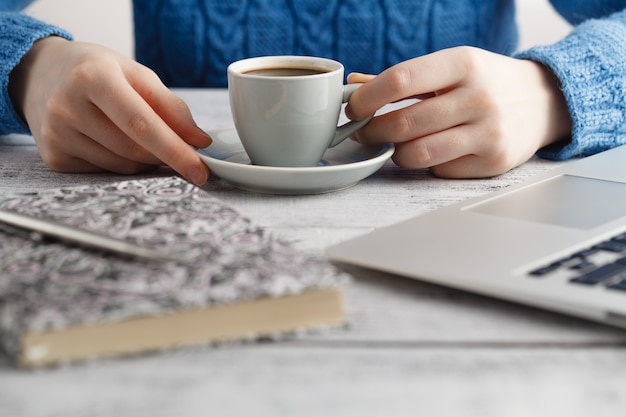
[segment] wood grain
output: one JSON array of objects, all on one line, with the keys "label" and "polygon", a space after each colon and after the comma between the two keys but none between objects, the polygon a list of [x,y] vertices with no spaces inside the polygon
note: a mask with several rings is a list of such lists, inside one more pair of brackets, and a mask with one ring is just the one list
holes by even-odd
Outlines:
[{"label": "wood grain", "polygon": [[[17,417],[110,415],[123,416],[323,416],[584,416],[626,416],[626,332],[598,324],[378,272],[342,265],[355,278],[345,291],[349,326],[268,343],[206,347],[29,372],[13,370],[5,358],[0,358],[0,415]],[[263,226],[306,251],[321,253],[328,245],[425,212],[515,184],[533,174],[557,167],[558,163],[534,159],[523,166],[497,178],[481,180],[446,180],[435,178],[426,170],[403,170],[390,163],[368,179],[344,191],[313,196],[272,196],[239,191],[215,177],[204,188]],[[41,161],[30,137],[0,138],[0,193],[119,180],[127,177],[108,174],[73,175],[50,172]],[[191,106],[198,123],[207,128],[232,126],[226,91],[176,90]],[[171,171],[165,168],[147,175],[171,175]]]}]

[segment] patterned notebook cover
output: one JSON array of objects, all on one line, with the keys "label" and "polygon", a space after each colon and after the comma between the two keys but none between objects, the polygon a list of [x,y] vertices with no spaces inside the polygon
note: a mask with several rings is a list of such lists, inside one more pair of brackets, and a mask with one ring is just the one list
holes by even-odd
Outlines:
[{"label": "patterned notebook cover", "polygon": [[142,246],[184,257],[186,262],[157,262],[126,258],[52,241],[37,242],[22,235],[0,232],[0,344],[10,356],[18,355],[21,334],[66,328],[73,325],[106,323],[142,315],[156,315],[174,310],[189,309],[259,297],[295,294],[308,289],[340,285],[347,277],[323,258],[311,256],[274,237],[210,194],[177,177],[125,181],[111,184],[64,188],[34,193],[6,195],[1,198],[0,208],[51,220],[130,241]]}]

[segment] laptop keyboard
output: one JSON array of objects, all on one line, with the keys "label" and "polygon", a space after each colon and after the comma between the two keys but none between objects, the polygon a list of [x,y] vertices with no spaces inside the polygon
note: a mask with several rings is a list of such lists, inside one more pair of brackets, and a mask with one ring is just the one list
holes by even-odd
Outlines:
[{"label": "laptop keyboard", "polygon": [[529,275],[533,277],[546,277],[565,272],[570,273],[569,283],[591,287],[602,286],[612,290],[626,291],[626,232],[621,234],[544,266],[531,271]]}]

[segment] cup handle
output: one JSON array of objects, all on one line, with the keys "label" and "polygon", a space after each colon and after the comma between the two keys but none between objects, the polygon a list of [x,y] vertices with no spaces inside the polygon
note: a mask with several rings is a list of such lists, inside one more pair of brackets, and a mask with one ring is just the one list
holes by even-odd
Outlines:
[{"label": "cup handle", "polygon": [[[373,117],[373,114],[365,119],[358,121],[350,121],[337,128],[335,135],[332,141],[329,146],[329,148],[336,146],[342,142],[355,132],[366,125]],[[343,85],[343,96],[342,103],[347,103],[354,92],[358,88],[363,84],[360,83],[353,84]]]}]

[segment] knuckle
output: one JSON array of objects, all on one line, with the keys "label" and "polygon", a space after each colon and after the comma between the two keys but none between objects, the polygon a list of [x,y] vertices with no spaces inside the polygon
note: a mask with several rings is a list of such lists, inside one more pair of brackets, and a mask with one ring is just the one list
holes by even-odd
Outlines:
[{"label": "knuckle", "polygon": [[411,113],[407,112],[403,112],[399,114],[399,117],[395,121],[393,125],[393,133],[395,137],[402,138],[407,138],[414,137],[414,133],[417,129],[418,123],[415,117],[413,117]]},{"label": "knuckle", "polygon": [[176,117],[187,122],[193,120],[192,112],[187,104],[184,100],[177,96],[173,95],[169,101],[167,105],[171,110]]},{"label": "knuckle", "polygon": [[47,129],[48,134],[52,129],[52,124],[72,125],[75,118],[75,113],[71,111],[71,107],[67,102],[66,97],[62,94],[51,94],[46,100],[43,106],[44,116],[44,121],[42,124],[42,129]]},{"label": "knuckle", "polygon": [[86,56],[81,59],[72,67],[71,72],[71,76],[74,81],[80,84],[91,84],[96,82],[101,66],[96,64],[94,60],[90,59],[90,56]]},{"label": "knuckle", "polygon": [[473,95],[471,102],[472,108],[473,113],[480,115],[493,114],[498,112],[498,105],[497,98],[488,92],[483,90],[482,90]]},{"label": "knuckle", "polygon": [[142,114],[137,112],[130,115],[129,116],[126,122],[127,130],[130,137],[137,138],[147,138],[150,132],[151,125],[146,116]]},{"label": "knuckle", "polygon": [[455,58],[457,63],[462,66],[466,74],[471,74],[475,72],[483,63],[483,59],[481,59],[481,53],[479,49],[474,47],[468,46],[462,46],[454,48]]},{"label": "knuckle", "polygon": [[47,166],[53,170],[59,172],[70,172],[71,170],[66,156],[62,154],[53,151],[49,149],[41,149],[40,154],[42,159]]},{"label": "knuckle", "polygon": [[416,145],[413,150],[412,154],[412,158],[413,163],[420,167],[427,167],[432,166],[435,158],[433,151],[426,141],[417,140]]},{"label": "knuckle", "polygon": [[41,158],[46,165],[53,170],[59,172],[72,172],[71,157],[64,153],[63,149],[65,149],[66,144],[64,143],[63,136],[56,131],[49,123],[43,123],[40,127],[38,132],[35,138],[39,153]]},{"label": "knuckle", "polygon": [[398,65],[392,69],[389,73],[387,83],[387,87],[392,95],[401,95],[406,92],[411,85],[413,81],[413,71],[412,66],[408,65]]},{"label": "knuckle", "polygon": [[435,156],[432,149],[427,142],[429,141],[416,139],[410,142],[400,145],[397,149],[392,159],[399,166],[412,169],[425,168],[432,166]]},{"label": "knuckle", "polygon": [[188,106],[185,101],[181,98],[177,96],[173,95],[169,104],[176,113],[189,113],[190,111]]},{"label": "knuckle", "polygon": [[520,156],[515,151],[515,147],[510,145],[512,144],[508,141],[506,137],[501,135],[502,136],[494,136],[491,147],[492,151],[491,158],[498,166],[511,166],[515,163],[513,161]]},{"label": "knuckle", "polygon": [[518,157],[511,149],[507,141],[505,136],[501,134],[501,130],[495,125],[488,134],[489,139],[489,150],[488,154],[484,156],[485,160],[485,164],[487,167],[486,171],[493,175],[501,174],[511,169],[516,165]]},{"label": "knuckle", "polygon": [[63,135],[59,132],[49,123],[43,123],[40,127],[36,138],[36,142],[40,152],[47,155],[62,154],[62,150],[66,146],[63,139]]},{"label": "knuckle", "polygon": [[487,163],[488,167],[486,171],[489,175],[498,175],[506,172],[511,169],[515,166],[514,161],[511,154],[506,152],[500,152],[491,156],[491,157]]},{"label": "knuckle", "polygon": [[33,132],[38,146],[45,149],[50,148],[55,149],[58,138],[55,130],[50,123],[45,119],[38,128],[38,132]]},{"label": "knuckle", "polygon": [[125,149],[123,154],[127,158],[133,161],[139,161],[145,159],[147,153],[145,149],[137,143],[131,140],[127,140],[125,143]]}]

